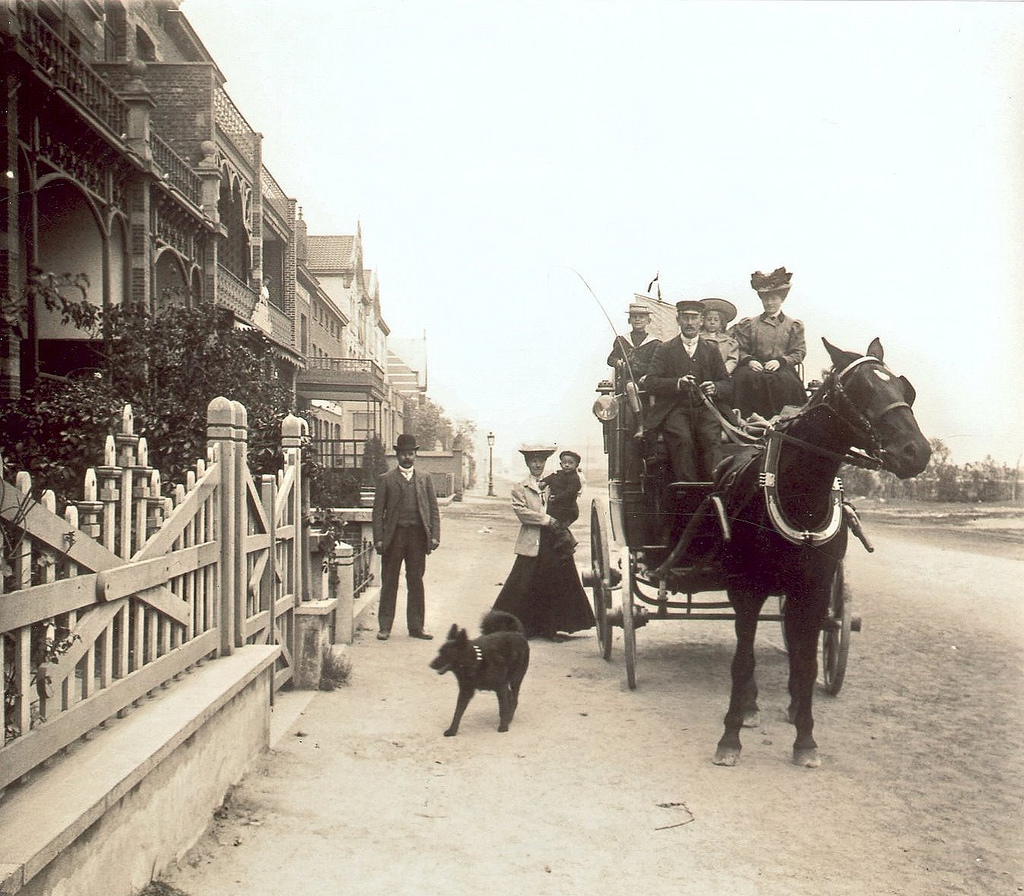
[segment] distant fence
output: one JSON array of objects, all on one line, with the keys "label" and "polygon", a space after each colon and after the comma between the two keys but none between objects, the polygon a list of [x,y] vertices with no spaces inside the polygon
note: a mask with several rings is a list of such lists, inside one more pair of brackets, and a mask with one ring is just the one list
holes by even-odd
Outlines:
[{"label": "distant fence", "polygon": [[171,682],[191,666],[248,644],[279,644],[282,652],[275,669],[275,688],[284,685],[294,674],[295,608],[308,593],[308,571],[301,499],[301,445],[307,424],[295,416],[285,418],[282,428],[283,468],[275,475],[252,477],[246,461],[247,417],[243,405],[219,397],[208,405],[208,454],[168,498],[162,495],[161,474],[149,465],[146,440],[135,435],[131,407],[125,406],[119,433],[107,437],[102,463],[85,475],[83,498],[58,513],[52,491],[33,499],[29,475],[0,476],[0,529],[3,549],[0,585],[0,660],[3,670],[4,737],[0,749],[0,791],[92,729],[126,713],[148,693]]}]

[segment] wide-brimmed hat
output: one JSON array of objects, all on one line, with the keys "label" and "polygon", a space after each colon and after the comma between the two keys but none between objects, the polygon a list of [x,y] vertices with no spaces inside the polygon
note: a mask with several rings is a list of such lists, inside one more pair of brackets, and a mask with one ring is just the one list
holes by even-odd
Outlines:
[{"label": "wide-brimmed hat", "polygon": [[769,274],[765,274],[760,271],[755,271],[751,276],[750,284],[753,289],[759,293],[772,292],[788,292],[793,274],[786,271],[785,267],[779,267]]},{"label": "wide-brimmed hat", "polygon": [[576,460],[577,465],[581,463],[582,459],[581,455],[575,451],[567,449],[560,452],[558,456],[560,460],[567,455],[572,457]]},{"label": "wide-brimmed hat", "polygon": [[551,456],[556,451],[556,446],[540,444],[524,444],[518,449],[527,461],[534,457],[541,457],[545,459]]},{"label": "wide-brimmed hat", "polygon": [[404,433],[397,436],[396,442],[393,447],[396,452],[400,451],[419,450],[416,437],[411,434]]},{"label": "wide-brimmed hat", "polygon": [[714,311],[719,313],[722,317],[724,324],[727,324],[737,316],[737,308],[729,301],[721,298],[713,297],[701,299],[700,304],[704,307],[705,311]]},{"label": "wide-brimmed hat", "polygon": [[694,313],[703,314],[706,309],[699,300],[681,300],[676,303],[677,314],[684,313]]},{"label": "wide-brimmed hat", "polygon": [[652,314],[651,308],[647,305],[639,302],[632,302],[628,307],[627,315],[636,314],[645,314],[649,316]]}]

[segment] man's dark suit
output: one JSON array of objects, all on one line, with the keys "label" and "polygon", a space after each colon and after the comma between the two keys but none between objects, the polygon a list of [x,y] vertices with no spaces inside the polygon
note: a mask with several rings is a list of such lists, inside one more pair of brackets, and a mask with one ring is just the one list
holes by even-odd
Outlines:
[{"label": "man's dark suit", "polygon": [[642,387],[654,397],[654,404],[646,416],[645,425],[650,430],[661,429],[671,458],[675,480],[684,481],[709,481],[714,467],[721,455],[721,429],[716,417],[701,400],[698,387],[680,382],[681,378],[692,375],[697,384],[708,381],[715,382],[717,397],[727,397],[732,387],[718,347],[699,339],[692,359],[686,352],[681,337],[677,336],[659,346],[652,359],[650,373],[642,380]]},{"label": "man's dark suit", "polygon": [[426,557],[440,541],[440,519],[436,495],[430,476],[414,471],[410,485],[415,491],[415,522],[410,525],[401,525],[403,493],[406,484],[398,467],[377,478],[372,517],[374,545],[382,556],[381,569],[382,580],[378,614],[380,632],[390,632],[394,618],[399,575],[403,561],[405,563],[407,590],[407,625],[410,633],[423,632],[425,612],[423,580]]}]

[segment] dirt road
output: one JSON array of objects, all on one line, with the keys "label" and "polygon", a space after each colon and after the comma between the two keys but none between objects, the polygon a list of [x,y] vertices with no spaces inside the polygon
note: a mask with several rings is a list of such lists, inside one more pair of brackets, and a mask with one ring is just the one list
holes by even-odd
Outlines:
[{"label": "dirt road", "polygon": [[[166,881],[191,896],[286,894],[591,894],[605,892],[739,896],[1001,894],[1024,893],[1024,735],[1021,723],[1024,658],[1023,562],[905,540],[894,527],[871,528],[878,551],[870,556],[853,543],[847,570],[864,628],[854,637],[846,683],[836,699],[818,691],[815,707],[822,768],[808,771],[789,763],[793,729],[784,721],[786,672],[777,623],[764,623],[757,638],[763,725],[745,732],[741,765],[729,770],[710,763],[727,700],[732,631],[724,622],[654,622],[638,632],[638,690],[626,689],[619,631],[611,662],[601,660],[593,632],[560,644],[532,641],[533,659],[511,730],[499,735],[494,695],[481,693],[470,705],[457,738],[442,738],[454,705],[455,681],[426,668],[439,643],[414,641],[398,631],[384,644],[365,632],[351,649],[352,681],[342,690],[317,695],[291,730],[240,785],[201,843]],[[427,563],[428,626],[440,638],[453,620],[474,630],[511,565],[515,527],[505,499],[469,498],[444,510],[444,547]]]}]

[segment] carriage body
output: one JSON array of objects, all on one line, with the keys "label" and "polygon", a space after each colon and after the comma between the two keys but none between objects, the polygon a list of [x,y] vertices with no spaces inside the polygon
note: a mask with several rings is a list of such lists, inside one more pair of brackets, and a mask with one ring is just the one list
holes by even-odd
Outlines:
[{"label": "carriage body", "polygon": [[[712,482],[673,482],[663,441],[647,433],[638,439],[640,395],[631,396],[619,370],[616,381],[604,380],[598,386],[594,413],[602,423],[604,448],[608,463],[608,514],[596,499],[591,509],[591,567],[583,577],[592,590],[600,650],[605,659],[611,658],[613,628],[622,627],[628,687],[636,688],[636,631],[654,620],[733,621],[736,615],[726,596],[726,577],[722,562],[725,544],[730,536],[728,521]],[[831,589],[829,616],[823,623],[821,666],[826,690],[833,694],[839,693],[845,673],[851,631],[859,630],[861,620],[853,615],[840,561]],[[785,593],[772,592],[778,601],[766,601],[760,617],[764,621],[783,623],[785,610]],[[723,439],[724,455],[750,451],[750,445]],[[614,543],[621,556],[621,573],[610,563],[610,543]],[[613,607],[615,593],[620,596],[620,607]],[[610,523],[610,540],[604,520]]]}]

